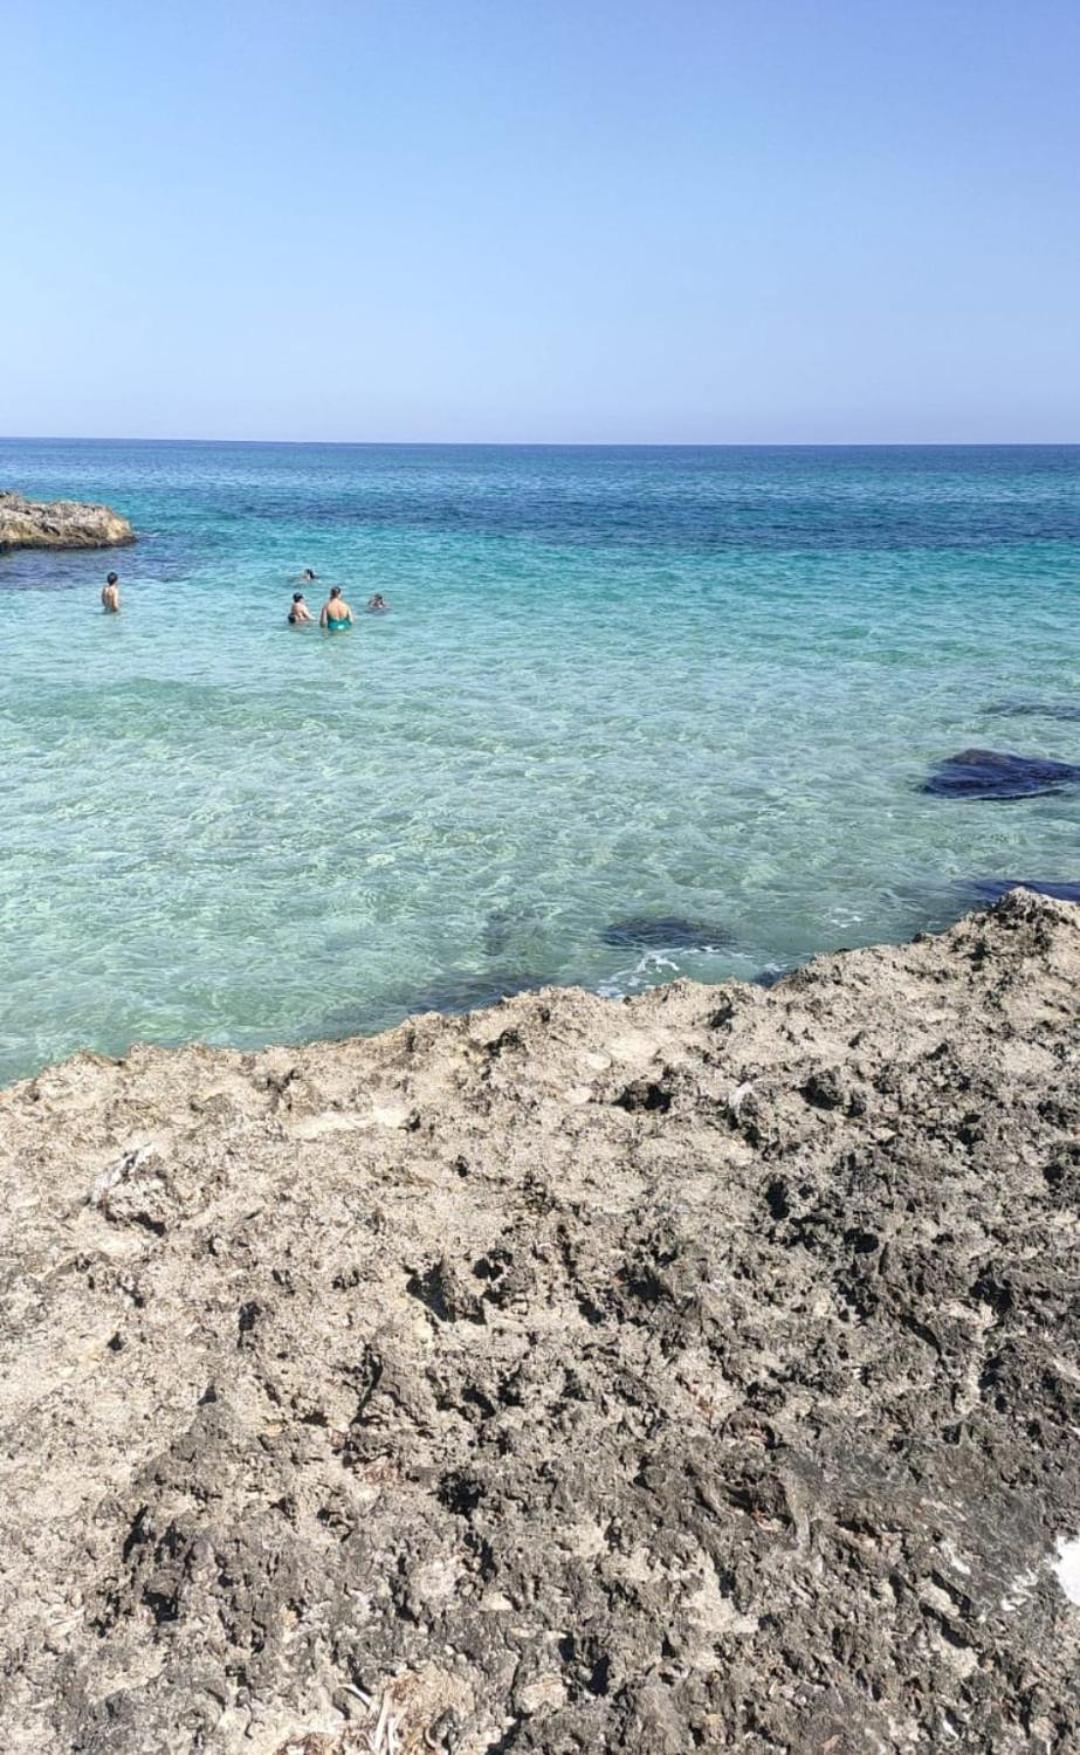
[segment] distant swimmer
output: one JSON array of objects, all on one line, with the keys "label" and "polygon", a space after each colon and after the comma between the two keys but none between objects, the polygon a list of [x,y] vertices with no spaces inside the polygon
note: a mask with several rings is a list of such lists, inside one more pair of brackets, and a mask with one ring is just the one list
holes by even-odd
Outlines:
[{"label": "distant swimmer", "polygon": [[306,583],[310,583],[315,582],[317,576],[313,570],[309,568],[305,568],[302,573],[301,578]]},{"label": "distant swimmer", "polygon": [[388,610],[389,606],[382,594],[376,593],[368,601],[367,606],[368,612],[380,612]]},{"label": "distant swimmer", "polygon": [[320,626],[332,633],[343,631],[352,625],[353,618],[351,608],[343,599],[341,587],[335,586],[330,589],[329,599],[322,607],[320,618]]},{"label": "distant swimmer", "polygon": [[314,619],[302,593],[298,591],[293,593],[292,599],[287,618],[290,625],[294,626],[314,623]]},{"label": "distant swimmer", "polygon": [[119,613],[121,606],[118,575],[114,572],[110,572],[101,593],[101,602],[106,613]]}]

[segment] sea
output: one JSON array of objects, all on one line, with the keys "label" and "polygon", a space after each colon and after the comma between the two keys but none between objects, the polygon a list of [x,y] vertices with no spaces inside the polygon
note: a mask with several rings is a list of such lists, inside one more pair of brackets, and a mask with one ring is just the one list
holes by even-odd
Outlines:
[{"label": "sea", "polygon": [[[377,1031],[420,1009],[462,1009],[538,983],[576,983],[613,999],[672,978],[768,980],[821,951],[910,936],[958,917],[988,880],[1080,880],[1077,795],[1068,791],[1005,802],[931,796],[920,789],[935,763],[972,745],[1080,761],[1080,448],[572,448],[0,440],[0,484],[36,497],[102,500],[133,519],[140,540],[127,551],[0,555],[0,1082],[13,1080],[84,1047],[119,1055],[133,1042],[262,1045]],[[309,566],[313,606],[338,582],[357,613],[353,632],[333,637],[288,628],[287,604]],[[121,573],[123,613],[105,617],[98,596],[107,569]],[[388,599],[387,614],[363,612],[374,591]]]}]

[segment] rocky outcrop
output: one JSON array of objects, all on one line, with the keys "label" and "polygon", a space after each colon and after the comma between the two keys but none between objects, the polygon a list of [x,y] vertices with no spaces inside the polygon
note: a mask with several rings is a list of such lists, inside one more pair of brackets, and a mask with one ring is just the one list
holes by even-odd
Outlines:
[{"label": "rocky outcrop", "polygon": [[118,1755],[202,1750],[270,1755],[439,1750],[465,1755],[738,1749],[740,1754],[959,1751],[1044,1755],[1074,1746],[1080,1589],[1060,1560],[1080,1531],[1077,1263],[1080,1252],[1080,912],[1019,890],[938,938],[821,959],[773,987],[672,985],[615,1005],[576,991],[531,992],[469,1017],[421,1016],[374,1040],[260,1052],[134,1050],[120,1063],[83,1055],[0,1098],[4,1352],[0,1512],[0,1689],[8,1748]]},{"label": "rocky outcrop", "polygon": [[136,539],[132,524],[106,506],[71,501],[33,502],[14,492],[0,491],[0,552],[23,548],[73,549],[117,547],[133,543]]}]

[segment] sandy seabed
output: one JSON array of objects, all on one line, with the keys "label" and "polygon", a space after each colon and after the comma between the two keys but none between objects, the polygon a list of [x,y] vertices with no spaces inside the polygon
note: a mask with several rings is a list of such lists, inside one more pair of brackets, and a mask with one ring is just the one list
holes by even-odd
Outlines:
[{"label": "sandy seabed", "polygon": [[260,1052],[134,1050],[120,1062],[82,1055],[0,1096],[3,1227],[0,1652],[5,1750],[129,1755],[200,1750],[285,1755],[736,1750],[746,1755],[949,1750],[1063,1755],[1078,1743],[1080,1464],[1080,910],[1019,891],[937,938],[822,958],[774,987],[672,985],[616,1005],[574,990],[545,990],[460,1019],[425,1015],[375,1039]]}]

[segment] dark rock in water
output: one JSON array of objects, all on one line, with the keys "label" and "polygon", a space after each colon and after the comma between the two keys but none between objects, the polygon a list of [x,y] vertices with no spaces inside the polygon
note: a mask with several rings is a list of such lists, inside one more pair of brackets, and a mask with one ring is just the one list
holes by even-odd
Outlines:
[{"label": "dark rock in water", "polygon": [[1072,703],[1053,703],[1018,701],[1006,701],[987,706],[984,710],[987,715],[1010,717],[1044,717],[1067,722],[1080,722],[1080,704]]},{"label": "dark rock in water", "polygon": [[492,913],[488,914],[483,931],[483,953],[487,956],[507,956],[509,943],[521,921],[505,907],[493,907]]},{"label": "dark rock in water", "polygon": [[1080,882],[1061,882],[1024,879],[1020,880],[976,880],[972,886],[973,891],[981,900],[996,901],[1011,890],[1022,888],[1064,902],[1080,903]]},{"label": "dark rock in water", "polygon": [[1004,801],[1055,793],[1080,781],[1080,766],[1047,758],[1022,756],[1017,754],[976,748],[963,751],[940,762],[920,789],[925,793],[945,797]]},{"label": "dark rock in water", "polygon": [[481,932],[481,944],[486,957],[512,962],[519,959],[527,959],[530,953],[524,946],[534,942],[536,934],[543,932],[546,922],[545,913],[534,905],[527,904],[493,908],[487,916]]},{"label": "dark rock in water", "polygon": [[535,991],[548,983],[544,977],[512,970],[496,970],[484,973],[451,970],[428,983],[400,989],[376,1009],[358,1006],[343,1006],[322,1017],[311,1033],[317,1040],[338,1041],[370,1035],[373,1030],[391,1027],[405,1017],[426,1012],[457,1014],[488,1007],[519,993]]},{"label": "dark rock in water", "polygon": [[14,492],[0,492],[0,551],[28,548],[63,549],[94,549],[131,544],[137,539],[129,521],[105,506],[68,501],[33,502]]},{"label": "dark rock in water", "polygon": [[482,941],[485,954],[490,957],[498,957],[504,955],[509,945],[513,924],[512,916],[505,910],[499,909],[490,913],[485,924]]},{"label": "dark rock in water", "polygon": [[766,989],[770,989],[792,972],[799,965],[793,964],[784,965],[770,965],[763,968],[752,978],[753,985]]},{"label": "dark rock in water", "polygon": [[544,977],[509,970],[479,973],[468,971],[450,971],[429,984],[412,989],[401,995],[401,1002],[410,1014],[432,1011],[448,1013],[461,1013],[493,1005],[504,999],[523,992],[534,991],[545,985]]},{"label": "dark rock in water", "polygon": [[727,928],[678,916],[642,916],[628,918],[612,923],[603,929],[601,936],[605,943],[620,948],[655,949],[716,949],[728,946],[733,942],[733,935]]}]

